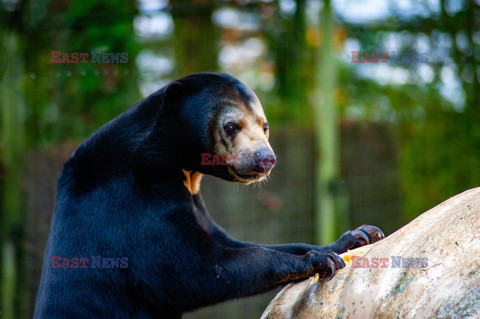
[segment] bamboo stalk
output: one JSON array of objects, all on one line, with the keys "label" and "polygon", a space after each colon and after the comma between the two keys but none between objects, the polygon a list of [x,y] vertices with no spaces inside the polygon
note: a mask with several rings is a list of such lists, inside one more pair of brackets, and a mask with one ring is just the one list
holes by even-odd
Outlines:
[{"label": "bamboo stalk", "polygon": [[335,69],[336,69],[335,61],[331,54],[333,49],[333,21],[330,4],[330,0],[325,0],[323,9],[321,15],[321,31],[323,34],[323,39],[321,49],[321,58],[319,63],[317,88],[318,87],[321,94],[321,98],[314,106],[315,128],[317,147],[319,154],[316,159],[316,206],[315,239],[318,244],[324,245],[335,241],[337,225],[335,216],[336,202],[332,189],[339,176],[339,158],[338,154],[339,138],[337,128],[337,112],[334,100],[334,93],[336,81]]}]

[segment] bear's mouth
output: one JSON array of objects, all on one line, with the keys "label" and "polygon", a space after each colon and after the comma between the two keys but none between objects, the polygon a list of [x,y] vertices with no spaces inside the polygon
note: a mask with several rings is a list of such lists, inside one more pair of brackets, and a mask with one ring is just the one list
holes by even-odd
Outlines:
[{"label": "bear's mouth", "polygon": [[245,174],[242,174],[237,171],[233,166],[228,166],[228,170],[231,175],[233,176],[235,181],[242,183],[247,184],[254,182],[260,181],[270,174],[269,173],[261,173],[252,171]]}]

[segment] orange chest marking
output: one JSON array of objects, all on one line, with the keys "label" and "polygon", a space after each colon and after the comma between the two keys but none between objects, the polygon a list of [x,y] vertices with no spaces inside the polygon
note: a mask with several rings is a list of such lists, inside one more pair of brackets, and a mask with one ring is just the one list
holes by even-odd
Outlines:
[{"label": "orange chest marking", "polygon": [[184,184],[185,186],[189,191],[192,195],[198,193],[200,188],[200,183],[203,176],[204,175],[198,172],[187,171],[182,169],[183,172],[185,176]]}]

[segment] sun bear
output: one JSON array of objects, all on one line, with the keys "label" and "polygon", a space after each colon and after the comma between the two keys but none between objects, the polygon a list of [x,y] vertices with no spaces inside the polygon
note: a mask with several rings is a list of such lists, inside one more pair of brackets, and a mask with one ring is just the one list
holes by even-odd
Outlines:
[{"label": "sun bear", "polygon": [[[254,295],[318,273],[330,276],[345,265],[338,255],[349,249],[374,242],[385,237],[377,227],[365,225],[342,235],[338,241],[323,247],[305,244],[264,245],[236,240],[228,236],[209,216],[200,193],[202,175],[208,174],[230,181],[247,184],[260,181],[269,175],[277,159],[268,141],[269,128],[262,106],[254,93],[234,77],[225,74],[201,73],[188,76],[166,85],[101,128],[82,143],[66,163],[58,180],[58,189],[35,309],[34,318],[180,318],[183,313],[231,299]],[[201,165],[206,154],[226,159],[235,158],[220,165]]]}]

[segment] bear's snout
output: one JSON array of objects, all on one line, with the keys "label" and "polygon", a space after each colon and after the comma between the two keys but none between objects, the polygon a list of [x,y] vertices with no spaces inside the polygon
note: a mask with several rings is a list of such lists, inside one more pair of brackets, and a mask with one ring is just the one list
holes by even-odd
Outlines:
[{"label": "bear's snout", "polygon": [[260,173],[265,173],[271,170],[275,164],[276,162],[276,157],[274,153],[270,150],[266,148],[262,148],[254,153],[254,158],[253,156],[255,167],[255,171],[259,172]]}]

